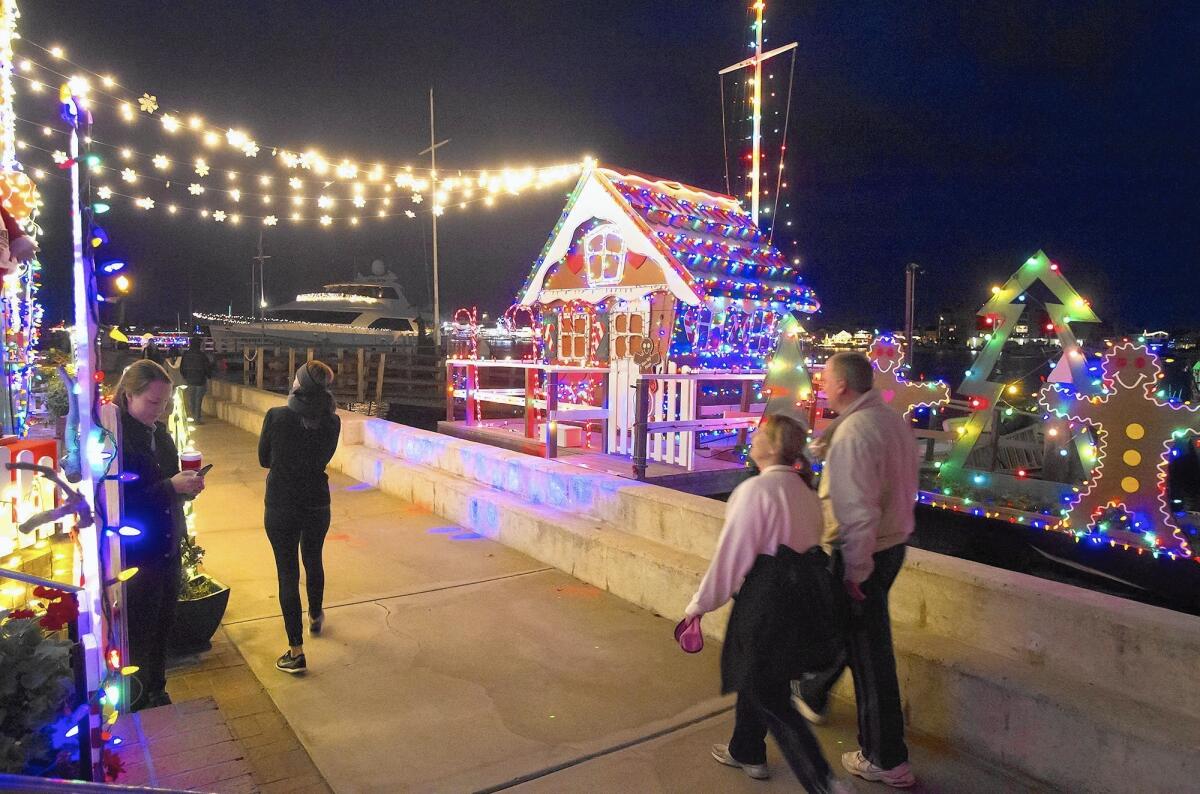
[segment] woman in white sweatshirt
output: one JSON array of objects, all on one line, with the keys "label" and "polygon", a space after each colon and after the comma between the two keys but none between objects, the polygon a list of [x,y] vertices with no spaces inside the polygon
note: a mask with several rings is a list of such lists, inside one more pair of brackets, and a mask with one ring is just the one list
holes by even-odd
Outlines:
[{"label": "woman in white sweatshirt", "polygon": [[850,791],[836,780],[805,720],[791,706],[789,681],[834,652],[837,634],[832,617],[833,595],[826,554],[819,547],[824,528],[820,500],[796,467],[802,460],[806,434],[803,425],[788,416],[767,416],[754,435],[750,455],[761,473],[738,486],[729,498],[724,525],[710,566],[685,613],[690,619],[718,608],[737,594],[722,652],[722,692],[738,691],[734,733],[728,745],[713,745],[712,754],[717,762],[740,769],[755,780],[768,778],[765,738],[769,729],[800,783],[813,794]]}]

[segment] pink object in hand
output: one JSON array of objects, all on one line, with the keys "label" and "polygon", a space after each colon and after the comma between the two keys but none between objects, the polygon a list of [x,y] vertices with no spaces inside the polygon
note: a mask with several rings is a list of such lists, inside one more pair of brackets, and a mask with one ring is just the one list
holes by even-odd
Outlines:
[{"label": "pink object in hand", "polygon": [[682,650],[690,654],[700,652],[703,647],[703,636],[701,630],[701,616],[686,617],[677,624],[674,631],[674,635]]},{"label": "pink object in hand", "polygon": [[200,452],[195,450],[185,450],[179,454],[180,464],[181,471],[198,471],[202,466],[202,456]]}]

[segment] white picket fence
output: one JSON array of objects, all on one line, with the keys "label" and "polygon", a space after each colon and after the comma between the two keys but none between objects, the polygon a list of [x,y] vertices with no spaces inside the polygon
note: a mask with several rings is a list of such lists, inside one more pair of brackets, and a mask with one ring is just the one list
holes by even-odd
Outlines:
[{"label": "white picket fence", "polygon": [[[19,524],[34,514],[54,506],[56,497],[53,484],[33,472],[21,470],[11,472],[4,467],[0,466],[0,557],[32,546],[39,541],[54,535],[62,525],[54,523],[44,525],[29,533],[19,533],[18,528]],[[0,446],[0,464],[12,462],[34,463],[53,468],[57,465],[51,457],[43,456],[36,461],[32,450],[21,450],[14,459],[11,446]]]},{"label": "white picket fence", "polygon": [[[636,403],[637,385],[640,374],[637,363],[632,359],[622,359],[614,362],[610,379],[610,394],[609,451],[615,454],[633,454],[635,441]],[[651,379],[648,422],[691,421],[698,418],[697,403],[698,379]],[[647,442],[647,458],[652,461],[676,465],[691,470],[695,459],[695,432],[690,431],[649,432]],[[672,362],[667,365],[667,374],[673,375],[678,373],[677,365]]]}]

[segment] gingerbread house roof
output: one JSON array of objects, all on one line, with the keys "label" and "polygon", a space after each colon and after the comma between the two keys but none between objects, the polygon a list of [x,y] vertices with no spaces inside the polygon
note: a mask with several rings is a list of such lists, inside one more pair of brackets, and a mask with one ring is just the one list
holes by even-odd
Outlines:
[{"label": "gingerbread house roof", "polygon": [[539,300],[548,273],[571,254],[577,228],[596,219],[615,225],[626,240],[631,253],[654,260],[664,271],[668,289],[685,304],[696,305],[720,299],[728,303],[770,304],[780,309],[814,312],[820,307],[814,291],[803,283],[801,275],[770,242],[733,197],[623,169],[600,167],[586,168],[517,300],[528,305]]}]

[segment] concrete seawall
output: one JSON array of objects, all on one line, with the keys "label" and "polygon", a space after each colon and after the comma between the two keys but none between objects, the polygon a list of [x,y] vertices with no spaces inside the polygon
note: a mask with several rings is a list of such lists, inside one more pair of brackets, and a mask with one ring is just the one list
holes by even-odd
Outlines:
[{"label": "concrete seawall", "polygon": [[[892,610],[906,717],[912,729],[948,740],[979,755],[1068,791],[1109,792],[1176,792],[1196,789],[1200,774],[1200,701],[1194,668],[1200,656],[1200,619],[912,548],[892,593]],[[722,524],[723,503],[358,415],[343,412],[343,437],[332,465],[352,477],[412,502],[646,608],[672,618],[679,617],[704,571]],[[284,403],[283,396],[214,381],[205,409],[224,420],[257,434],[266,409]],[[705,619],[706,634],[723,637],[726,610]],[[848,675],[841,694],[853,696]]]}]

